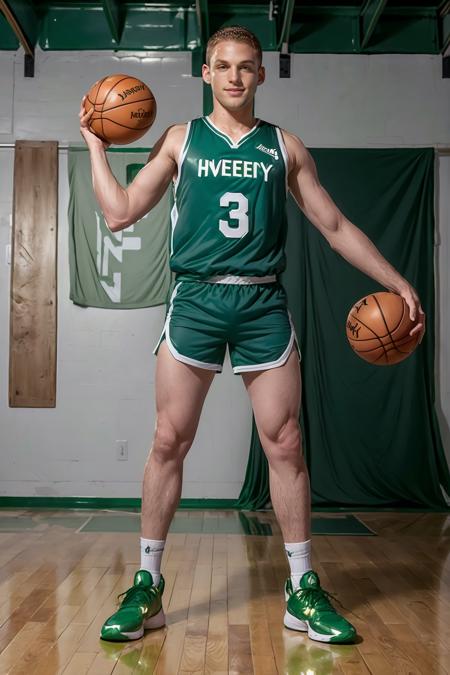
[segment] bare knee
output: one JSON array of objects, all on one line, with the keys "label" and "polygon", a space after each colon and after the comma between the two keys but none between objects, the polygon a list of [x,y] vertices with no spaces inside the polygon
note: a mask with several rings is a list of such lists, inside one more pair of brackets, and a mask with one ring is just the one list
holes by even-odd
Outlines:
[{"label": "bare knee", "polygon": [[267,430],[263,431],[261,441],[267,456],[270,463],[279,462],[283,462],[294,463],[303,462],[302,451],[302,443],[301,432],[297,418],[291,417],[286,421]]},{"label": "bare knee", "polygon": [[163,463],[173,461],[182,462],[192,444],[193,438],[188,433],[176,429],[170,421],[158,418],[156,426],[151,455],[156,462]]}]

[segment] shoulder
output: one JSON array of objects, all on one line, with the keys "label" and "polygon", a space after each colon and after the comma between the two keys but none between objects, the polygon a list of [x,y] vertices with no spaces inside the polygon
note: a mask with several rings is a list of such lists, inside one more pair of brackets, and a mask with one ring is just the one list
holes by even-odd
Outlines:
[{"label": "shoulder", "polygon": [[186,133],[189,122],[184,123],[176,124],[171,126],[167,129],[166,133],[168,137],[172,142],[183,141]]},{"label": "shoulder", "polygon": [[175,153],[175,157],[177,157],[183,145],[185,139],[188,126],[188,123],[182,123],[180,124],[175,124],[171,126],[167,129],[165,133],[166,137],[166,142],[169,148]]},{"label": "shoulder", "polygon": [[289,160],[289,169],[299,168],[310,160],[310,155],[306,147],[303,142],[299,137],[292,133],[280,128],[283,140],[285,145]]},{"label": "shoulder", "polygon": [[150,159],[155,156],[162,153],[163,156],[169,156],[176,164],[185,139],[188,123],[183,123],[179,124],[175,124],[167,128],[155,144],[151,153],[150,154]]},{"label": "shoulder", "polygon": [[280,137],[288,158],[288,172],[290,173],[295,166],[298,166],[301,162],[301,158],[303,153],[306,148],[300,139],[295,135],[272,122],[260,119],[259,122],[260,127],[265,127],[270,128],[277,133],[279,143],[280,141]]}]

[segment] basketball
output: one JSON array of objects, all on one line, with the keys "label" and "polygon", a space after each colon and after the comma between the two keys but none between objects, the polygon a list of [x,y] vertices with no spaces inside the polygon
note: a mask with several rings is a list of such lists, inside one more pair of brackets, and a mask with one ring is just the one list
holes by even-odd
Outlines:
[{"label": "basketball", "polygon": [[89,122],[89,127],[91,131],[103,140],[109,143],[123,145],[133,142],[142,137],[152,125],[156,116],[156,101],[149,87],[137,78],[122,74],[115,74],[107,76],[93,84],[86,96],[85,107],[87,113],[93,106],[94,110]]},{"label": "basketball", "polygon": [[420,331],[412,336],[409,333],[416,324],[410,319],[408,306],[405,300],[398,294],[387,292],[377,292],[363,298],[353,305],[347,317],[346,330],[348,340],[355,353],[367,362],[377,365],[390,365],[398,363],[405,359],[413,352],[417,345],[420,337]]}]

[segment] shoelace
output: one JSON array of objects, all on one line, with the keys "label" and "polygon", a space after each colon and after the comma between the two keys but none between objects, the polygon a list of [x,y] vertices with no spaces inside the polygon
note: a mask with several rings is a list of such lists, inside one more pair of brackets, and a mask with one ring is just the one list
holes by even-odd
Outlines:
[{"label": "shoelace", "polygon": [[293,594],[306,599],[310,605],[322,611],[336,611],[330,602],[330,598],[337,602],[342,607],[343,607],[342,603],[338,600],[336,596],[321,588],[312,588],[304,589],[298,588]]},{"label": "shoelace", "polygon": [[[139,594],[145,594],[146,600],[148,603],[148,595],[147,591],[143,588],[139,586],[133,586],[117,596],[118,600],[123,596],[125,596],[124,601],[123,599],[122,605],[128,604],[132,600]],[[151,589],[148,590],[151,592]]]}]

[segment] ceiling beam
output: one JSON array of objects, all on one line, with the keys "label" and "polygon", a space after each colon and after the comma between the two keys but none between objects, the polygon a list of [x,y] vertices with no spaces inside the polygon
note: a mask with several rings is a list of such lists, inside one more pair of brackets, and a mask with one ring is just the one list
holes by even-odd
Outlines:
[{"label": "ceiling beam", "polygon": [[102,0],[103,11],[104,11],[110,30],[112,36],[115,42],[119,44],[121,40],[124,24],[124,19],[125,9],[121,4],[120,0]]},{"label": "ceiling beam", "polygon": [[[191,65],[193,77],[200,77],[202,74],[202,66],[205,62],[206,58],[206,46],[210,36],[210,26],[208,0],[195,0],[195,5],[197,28],[198,46],[193,49],[192,54],[192,58]],[[203,94],[204,102],[204,115],[210,112],[209,105],[206,113],[205,111],[205,90],[206,84],[203,85],[204,95]],[[211,88],[207,87],[208,91]]]},{"label": "ceiling beam", "polygon": [[449,0],[440,7],[439,17],[441,28],[442,42],[442,46],[441,53],[445,54],[450,44],[450,0]]},{"label": "ceiling beam", "polygon": [[208,0],[196,0],[196,12],[199,36],[200,40],[200,45],[202,49],[206,48],[206,45],[210,36],[210,28],[209,15]]},{"label": "ceiling beam", "polygon": [[442,53],[444,54],[446,52],[450,45],[450,16],[448,16],[443,18],[442,24],[443,42],[441,52]]},{"label": "ceiling beam", "polygon": [[387,0],[367,0],[367,1],[361,10],[361,33],[362,31],[361,40],[361,49],[366,48],[375,30],[377,24],[387,2]]},{"label": "ceiling beam", "polygon": [[291,30],[294,8],[295,4],[295,0],[285,0],[281,28],[279,36],[277,43],[277,50],[288,54],[289,48],[289,42]]},{"label": "ceiling beam", "polygon": [[27,55],[34,57],[34,49],[38,36],[38,25],[39,21],[31,2],[28,0],[0,0],[0,8]]}]

